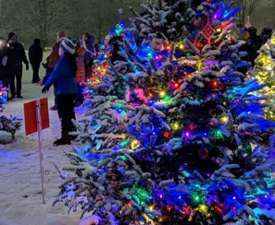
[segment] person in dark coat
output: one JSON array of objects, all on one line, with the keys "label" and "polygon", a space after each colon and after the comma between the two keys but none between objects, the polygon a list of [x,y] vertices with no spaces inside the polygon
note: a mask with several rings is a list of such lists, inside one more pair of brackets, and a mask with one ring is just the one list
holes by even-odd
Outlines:
[{"label": "person in dark coat", "polygon": [[0,38],[0,81],[2,81],[3,85],[8,88],[10,84],[10,76],[8,68],[8,49],[6,40]]},{"label": "person in dark coat", "polygon": [[59,53],[60,58],[52,73],[48,77],[45,81],[44,86],[42,90],[43,93],[47,92],[53,84],[55,88],[55,95],[57,103],[57,109],[59,117],[61,121],[61,127],[62,131],[61,134],[61,138],[55,141],[53,145],[65,145],[70,144],[73,137],[69,133],[75,131],[75,128],[72,120],[75,119],[74,104],[75,98],[78,92],[77,84],[75,80],[76,68],[76,61],[75,50],[76,46],[74,42],[67,38],[65,38],[60,42]]},{"label": "person in dark coat", "polygon": [[243,59],[251,63],[253,67],[255,64],[255,59],[257,58],[258,54],[258,50],[259,50],[261,46],[261,42],[260,38],[257,34],[257,29],[254,27],[248,27],[250,28],[246,28],[244,36],[246,37],[246,43],[239,49],[242,51],[244,51],[248,54]]},{"label": "person in dark coat", "polygon": [[86,33],[82,35],[82,45],[85,51],[84,59],[85,71],[85,77],[86,79],[90,77],[91,77],[92,69],[93,62],[96,56],[95,42],[95,38],[92,34],[88,33]]},{"label": "person in dark coat", "polygon": [[110,39],[109,43],[112,47],[111,55],[110,60],[112,64],[115,64],[116,61],[123,61],[126,59],[119,53],[120,49],[120,48],[123,42],[123,40],[122,36],[116,36]]},{"label": "person in dark coat", "polygon": [[[18,38],[16,34],[14,32],[10,32],[8,36],[8,52],[9,58],[8,65],[9,69],[10,77],[11,78],[10,83],[11,99],[16,97],[19,98],[23,98],[21,94],[22,84],[23,64],[22,66],[23,61],[26,66],[26,70],[29,70],[29,64],[25,51],[24,47],[22,44],[18,42]],[[16,89],[15,86],[15,79],[16,81]]]},{"label": "person in dark coat", "polygon": [[33,74],[32,83],[38,83],[40,80],[39,73],[40,65],[43,59],[43,48],[42,50],[40,39],[34,39],[34,41],[30,48],[29,49],[29,59],[33,70]]},{"label": "person in dark coat", "polygon": [[273,30],[270,28],[267,27],[263,28],[263,29],[260,35],[261,43],[261,45],[263,45],[271,38]]},{"label": "person in dark coat", "polygon": [[[25,50],[22,44],[18,42],[18,38],[16,34],[14,32],[10,32],[8,36],[8,58],[9,56],[8,65],[9,69],[10,77],[11,78],[10,83],[11,99],[16,97],[17,95],[17,98],[22,98],[21,92],[22,86],[22,79],[23,67],[22,62],[23,64],[23,61],[26,66],[26,70],[30,69],[29,68],[29,64],[25,53]],[[15,79],[16,81],[16,89],[15,86]]]}]

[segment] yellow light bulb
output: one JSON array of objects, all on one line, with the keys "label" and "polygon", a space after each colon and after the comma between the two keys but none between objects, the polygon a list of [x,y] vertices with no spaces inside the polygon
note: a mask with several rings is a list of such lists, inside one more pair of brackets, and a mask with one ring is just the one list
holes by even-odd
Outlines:
[{"label": "yellow light bulb", "polygon": [[133,140],[130,145],[131,150],[134,150],[140,147],[140,144],[138,140]]},{"label": "yellow light bulb", "polygon": [[208,206],[204,204],[202,204],[198,206],[198,211],[205,215],[209,214],[208,213]]},{"label": "yellow light bulb", "polygon": [[271,44],[274,45],[275,45],[275,35],[273,35],[273,37],[271,39]]},{"label": "yellow light bulb", "polygon": [[164,221],[163,217],[159,217],[158,220],[160,223]]},{"label": "yellow light bulb", "polygon": [[185,48],[184,44],[180,43],[182,44],[179,44],[179,49],[183,50]]},{"label": "yellow light bulb", "polygon": [[175,131],[179,130],[180,126],[181,125],[177,122],[175,122],[171,124],[171,128]]},{"label": "yellow light bulb", "polygon": [[204,65],[202,61],[200,60],[199,60],[196,65],[197,70],[202,70],[204,67]]},{"label": "yellow light bulb", "polygon": [[222,124],[227,124],[229,121],[229,117],[228,116],[224,116],[220,118],[220,122],[224,123]]},{"label": "yellow light bulb", "polygon": [[148,207],[149,211],[153,211],[154,209],[154,205],[152,205]]},{"label": "yellow light bulb", "polygon": [[162,90],[163,91],[160,91],[159,95],[162,99],[163,98],[166,96],[166,91]]}]

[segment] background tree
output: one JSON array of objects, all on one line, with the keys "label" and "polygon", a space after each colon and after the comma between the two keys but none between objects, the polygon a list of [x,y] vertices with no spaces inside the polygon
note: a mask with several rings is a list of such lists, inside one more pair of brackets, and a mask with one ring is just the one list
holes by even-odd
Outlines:
[{"label": "background tree", "polygon": [[[78,36],[84,32],[89,32],[93,33],[99,38],[105,33],[115,24],[120,20],[126,21],[132,14],[129,8],[131,6],[135,9],[139,9],[140,4],[145,3],[163,2],[163,0],[104,0],[100,1],[96,0],[72,0],[68,2],[67,0],[26,0],[22,2],[21,0],[14,0],[12,5],[9,1],[0,0],[0,13],[1,17],[0,26],[0,35],[6,37],[8,32],[13,31],[17,32],[24,43],[29,45],[35,37],[40,38],[46,45],[51,45],[55,38],[57,32],[61,30],[67,31],[72,36]],[[247,15],[251,15],[252,24],[260,28],[264,25],[267,26],[275,27],[272,10],[274,11],[275,3],[273,0],[264,0],[260,1],[250,0],[239,0],[235,2],[245,6],[241,14],[241,21],[244,22]],[[118,9],[122,13],[118,14]],[[264,10],[264,14],[260,13]]]},{"label": "background tree", "polygon": [[247,22],[247,18],[248,20],[251,16],[253,12],[257,6],[257,3],[260,1],[254,0],[240,0],[236,2],[241,5],[242,5],[242,8],[240,12],[240,22],[243,26]]}]

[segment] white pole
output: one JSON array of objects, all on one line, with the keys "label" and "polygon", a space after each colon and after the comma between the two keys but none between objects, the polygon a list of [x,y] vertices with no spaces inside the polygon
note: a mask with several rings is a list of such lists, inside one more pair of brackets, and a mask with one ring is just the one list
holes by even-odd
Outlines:
[{"label": "white pole", "polygon": [[45,204],[46,204],[45,197],[45,192],[44,179],[44,175],[43,158],[42,146],[41,137],[42,125],[41,116],[40,111],[41,113],[40,107],[41,109],[40,100],[36,100],[36,117],[37,121],[38,135],[38,143],[39,151],[40,169],[41,182],[42,192],[42,203]]}]

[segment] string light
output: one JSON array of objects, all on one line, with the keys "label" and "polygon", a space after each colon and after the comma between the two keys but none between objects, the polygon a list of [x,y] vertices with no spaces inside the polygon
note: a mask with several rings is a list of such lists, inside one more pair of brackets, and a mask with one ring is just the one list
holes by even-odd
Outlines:
[{"label": "string light", "polygon": [[151,205],[148,207],[149,211],[153,211],[155,207],[154,205]]},{"label": "string light", "polygon": [[220,118],[220,122],[224,124],[228,124],[229,120],[229,117],[228,116],[224,116]]},{"label": "string light", "polygon": [[221,28],[217,28],[216,31],[217,33],[221,33],[222,31],[222,29]]},{"label": "string light", "polygon": [[175,122],[171,124],[171,127],[173,131],[178,131],[180,129],[180,125],[179,122]]},{"label": "string light", "polygon": [[204,215],[207,216],[209,215],[209,209],[207,205],[203,204],[202,204],[198,206],[198,211]]},{"label": "string light", "polygon": [[214,137],[214,138],[220,140],[218,139],[223,139],[224,137],[224,135],[222,131],[218,129],[214,129],[212,132],[212,133]]},{"label": "string light", "polygon": [[128,139],[124,139],[120,144],[121,147],[127,147],[125,146],[129,145],[129,139],[127,138]]},{"label": "string light", "polygon": [[189,131],[185,131],[187,132],[184,132],[184,137],[186,138],[190,138],[191,137],[191,133]]},{"label": "string light", "polygon": [[202,61],[203,60],[198,60],[197,64],[196,65],[197,70],[201,71],[204,67],[204,65]]},{"label": "string light", "polygon": [[210,84],[211,89],[215,91],[219,90],[221,88],[221,84],[219,80],[215,79],[211,81]]},{"label": "string light", "polygon": [[[143,187],[135,187],[129,191],[133,203],[140,205],[142,209],[146,206],[149,211],[154,211],[157,206],[155,205],[150,205],[152,196],[160,199],[161,201],[164,211],[168,211],[169,213],[174,210],[181,209],[182,213],[188,216],[190,221],[192,220],[194,213],[199,212],[203,215],[209,216],[212,211],[213,203],[210,208],[206,203],[210,205],[209,200],[210,199],[214,198],[209,190],[213,191],[213,189],[220,186],[216,184],[207,183],[207,185],[203,186],[205,184],[192,184],[193,189],[190,190],[186,193],[182,193],[174,195],[177,202],[185,202],[179,206],[179,207],[165,195],[161,193],[161,194],[152,193]],[[211,133],[215,139],[223,139],[225,135],[221,129],[215,127],[220,124],[218,122],[212,124],[216,129],[204,131],[196,132],[198,125],[191,123],[185,127],[185,131],[183,133],[183,137],[187,139],[191,138],[192,135],[199,134],[207,137]],[[220,200],[215,196],[214,211],[222,215],[224,212],[224,205],[218,201],[224,202],[228,199],[231,201],[238,202],[240,196],[234,192],[234,194],[226,194],[222,193],[221,196],[226,195],[224,199]],[[161,60],[163,55],[155,55],[155,53],[149,45],[144,45],[138,52],[138,56],[145,60],[153,58],[156,60]],[[131,150],[138,149],[141,145],[140,141],[135,139],[135,140],[130,141],[126,135],[120,144],[121,147],[125,147],[129,146]],[[168,95],[168,91],[162,89],[159,93],[162,102],[167,103],[171,103],[173,98]],[[223,9],[220,14],[218,13],[214,15],[214,18],[223,20],[228,17],[233,12],[227,9]],[[109,68],[104,63],[96,68],[97,73],[103,76],[108,72]],[[211,90],[219,90],[222,85],[219,79],[213,79],[210,83]],[[169,125],[173,131],[179,131],[182,127],[180,121],[175,121]],[[195,66],[197,70],[202,70],[207,63],[202,60],[198,60],[194,66]],[[270,62],[268,58],[262,57],[259,61],[261,64],[267,66],[270,72]],[[230,116],[224,115],[219,118],[220,123],[227,124],[230,122]],[[122,103],[117,103],[116,110],[119,114],[123,114],[125,111],[124,107]],[[182,174],[187,181],[191,180],[193,174],[183,170]],[[173,133],[169,131],[161,132],[165,138],[169,139],[173,137]],[[146,221],[155,224],[155,223],[151,217],[153,215],[142,214]],[[125,31],[123,26],[117,26],[115,33],[117,34]],[[167,42],[164,46],[164,50],[171,51],[173,46]],[[145,136],[150,133],[151,134],[157,135],[157,132],[153,127]],[[176,82],[172,84],[173,89],[179,88],[180,84]],[[181,49],[185,49],[184,43],[180,43],[176,46]],[[266,194],[264,195],[268,197],[267,193],[259,191],[255,194],[260,195]],[[120,156],[119,159],[126,161],[128,157],[124,156]],[[165,217],[161,216],[157,218],[159,222],[163,221]],[[130,208],[134,207],[130,201],[127,205]],[[188,79],[192,79],[192,73],[186,76]],[[202,149],[202,153],[208,153],[208,149]],[[217,28],[216,32],[222,32],[222,28]],[[266,72],[262,72],[265,77],[269,77]],[[169,93],[171,93],[171,83],[169,83]],[[224,101],[223,104],[226,106],[228,102]],[[165,201],[169,203],[169,205],[165,205]],[[145,95],[142,88],[142,95]],[[203,190],[200,186],[206,187]],[[215,191],[221,191],[219,188]],[[232,189],[236,190],[233,185]],[[235,207],[234,204],[230,209]]]},{"label": "string light", "polygon": [[170,139],[172,137],[172,133],[168,131],[165,131],[163,135],[165,138]]},{"label": "string light", "polygon": [[184,44],[180,44],[179,47],[180,50],[184,50],[185,48]]},{"label": "string light", "polygon": [[140,147],[140,142],[137,140],[133,140],[130,145],[131,150],[134,150]]},{"label": "string light", "polygon": [[168,93],[164,90],[162,90],[162,92],[161,90],[159,94],[160,98],[164,98],[167,94]]}]

